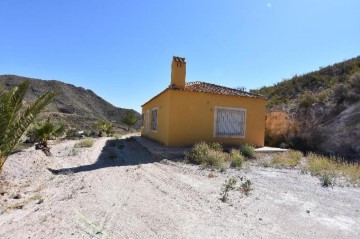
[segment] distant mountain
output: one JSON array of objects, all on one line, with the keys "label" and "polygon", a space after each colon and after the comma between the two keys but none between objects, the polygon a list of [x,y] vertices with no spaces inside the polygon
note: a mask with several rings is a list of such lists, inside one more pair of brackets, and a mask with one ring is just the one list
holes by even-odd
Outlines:
[{"label": "distant mountain", "polygon": [[[24,77],[13,75],[0,75],[0,86],[7,90],[26,80],[30,80],[30,87],[25,97],[25,104],[34,100],[49,90],[59,90],[63,93],[55,99],[53,103],[50,104],[45,112],[41,117],[45,118],[49,116],[54,122],[60,122],[68,127],[75,128],[79,130],[91,129],[92,125],[99,120],[105,120],[113,123],[116,128],[121,130],[126,128],[121,122],[121,118],[126,111],[129,110],[133,111],[140,118],[140,113],[130,109],[119,108],[114,106],[97,95],[93,91],[89,90],[69,84],[54,80],[43,80]],[[139,128],[139,124],[135,127]]]},{"label": "distant mountain", "polygon": [[269,87],[263,87],[252,92],[264,95],[268,98],[267,108],[268,112],[267,119],[267,143],[271,145],[278,145],[282,143],[301,149],[305,151],[309,150],[341,156],[360,161],[360,56],[331,66],[323,67],[316,71],[286,80]]}]

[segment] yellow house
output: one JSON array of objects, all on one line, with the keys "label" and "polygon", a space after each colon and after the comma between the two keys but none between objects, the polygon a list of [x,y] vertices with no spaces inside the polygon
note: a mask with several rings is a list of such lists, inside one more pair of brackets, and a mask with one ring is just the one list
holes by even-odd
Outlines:
[{"label": "yellow house", "polygon": [[214,142],[220,142],[226,145],[250,144],[259,147],[264,145],[265,123],[265,105],[266,101],[263,96],[244,91],[198,81],[194,82],[185,83],[186,69],[186,65],[185,58],[173,57],[171,69],[171,84],[163,91],[142,105],[143,123],[141,134],[143,136],[159,142],[168,147],[190,146],[199,141]]}]

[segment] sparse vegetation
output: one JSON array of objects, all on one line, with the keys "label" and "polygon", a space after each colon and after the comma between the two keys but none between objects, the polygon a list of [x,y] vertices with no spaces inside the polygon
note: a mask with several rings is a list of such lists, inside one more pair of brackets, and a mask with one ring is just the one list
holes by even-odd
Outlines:
[{"label": "sparse vegetation", "polygon": [[97,122],[93,127],[99,130],[98,136],[101,137],[103,136],[103,132],[104,133],[108,136],[112,135],[111,134],[111,132],[113,125],[111,123],[101,120]]},{"label": "sparse vegetation", "polygon": [[[312,175],[322,177],[324,180],[324,175],[329,175],[335,178],[342,178],[348,182],[354,185],[360,185],[360,168],[359,164],[355,163],[353,164],[345,162],[342,158],[336,157],[328,157],[311,153],[307,156],[307,162],[303,169],[304,172],[308,172]],[[326,179],[329,176],[325,176]]]},{"label": "sparse vegetation", "polygon": [[323,187],[326,187],[333,186],[334,182],[334,178],[328,173],[326,172],[322,174],[320,178],[321,183]]},{"label": "sparse vegetation", "polygon": [[[268,98],[267,107],[269,114],[279,112],[287,114],[289,117],[285,123],[293,125],[293,122],[295,127],[289,127],[279,134],[284,124],[266,124],[266,141],[268,145],[278,147],[283,144],[295,149],[305,152],[310,152],[335,153],[350,160],[356,161],[360,153],[360,149],[356,146],[355,142],[359,141],[359,134],[353,130],[355,124],[359,122],[356,112],[360,111],[357,104],[360,102],[360,56],[340,63],[321,68],[317,71],[311,72],[300,76],[296,75],[290,79],[278,83],[273,86],[261,88],[252,92],[264,95]],[[337,134],[337,142],[333,145],[331,136]]]},{"label": "sparse vegetation", "polygon": [[235,178],[231,178],[225,181],[223,189],[221,193],[221,197],[220,200],[225,203],[226,202],[228,201],[228,194],[230,190],[234,189],[237,182],[237,179]]},{"label": "sparse vegetation", "polygon": [[37,122],[33,125],[35,126],[27,132],[27,136],[36,143],[35,145],[35,149],[39,150],[38,149],[43,151],[47,156],[51,156],[50,148],[48,145],[48,141],[51,137],[55,137],[60,135],[64,131],[64,127],[61,125],[57,125],[53,124],[50,120],[50,118],[49,118],[44,122]]},{"label": "sparse vegetation", "polygon": [[278,168],[287,167],[292,168],[296,166],[299,162],[301,159],[303,155],[302,152],[293,150],[291,150],[289,151],[275,154],[270,161],[270,165],[268,166],[280,167]]},{"label": "sparse vegetation", "polygon": [[75,143],[74,147],[77,148],[88,148],[93,146],[94,142],[92,139],[88,138],[87,138],[85,139],[84,139],[77,143]]},{"label": "sparse vegetation", "polygon": [[246,157],[252,159],[250,158],[255,158],[255,148],[252,146],[247,144],[245,145],[241,145],[240,147],[240,151],[242,155]]},{"label": "sparse vegetation", "polygon": [[33,121],[54,98],[60,94],[59,92],[49,91],[37,99],[24,109],[23,106],[24,97],[29,87],[29,81],[25,81],[17,86],[6,92],[0,88],[0,174],[4,164],[10,154],[18,143],[21,137]]},{"label": "sparse vegetation", "polygon": [[243,164],[244,158],[240,151],[235,149],[232,149],[230,153],[230,166],[236,168],[241,168]]},{"label": "sparse vegetation", "polygon": [[244,193],[247,197],[248,196],[250,191],[252,190],[251,186],[252,184],[250,180],[246,180],[246,181],[242,183],[240,187],[240,191]]}]

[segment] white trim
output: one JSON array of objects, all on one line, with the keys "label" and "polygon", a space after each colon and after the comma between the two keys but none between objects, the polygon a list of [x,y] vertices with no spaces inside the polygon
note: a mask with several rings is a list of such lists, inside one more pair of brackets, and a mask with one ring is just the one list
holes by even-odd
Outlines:
[{"label": "white trim", "polygon": [[[242,108],[226,107],[219,106],[215,106],[214,109],[214,119],[213,136],[215,138],[245,138],[246,136],[246,109]],[[217,114],[217,110],[219,109],[233,110],[240,111],[244,112],[244,135],[217,135],[216,132]]]},{"label": "white trim", "polygon": [[[159,110],[158,112],[158,107],[155,107],[151,109],[151,121],[150,128],[152,132],[157,133],[158,123],[158,116]],[[156,110],[157,111],[156,116],[156,130],[153,130],[152,127],[152,112]]]}]

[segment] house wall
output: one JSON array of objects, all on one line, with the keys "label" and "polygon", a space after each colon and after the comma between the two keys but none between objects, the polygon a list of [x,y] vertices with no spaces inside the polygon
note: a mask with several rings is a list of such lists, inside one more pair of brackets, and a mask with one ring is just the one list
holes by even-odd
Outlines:
[{"label": "house wall", "polygon": [[[186,146],[191,145],[199,141],[215,142],[219,142],[230,145],[237,145],[246,143],[258,146],[264,146],[265,126],[265,99],[257,98],[229,96],[205,93],[176,90],[168,90],[170,106],[168,130],[169,134],[167,140],[166,145],[171,147]],[[246,109],[246,129],[245,138],[214,138],[214,111],[216,106],[225,107],[242,108]]]},{"label": "house wall", "polygon": [[[141,129],[141,134],[143,137],[147,137],[158,142],[168,146],[169,125],[170,95],[169,90],[167,90],[142,106],[142,113],[144,116],[144,124]],[[157,131],[154,133],[151,129],[151,112],[156,106],[158,110],[158,114]],[[145,131],[146,117],[146,111],[149,110],[149,130],[147,135]]]}]

